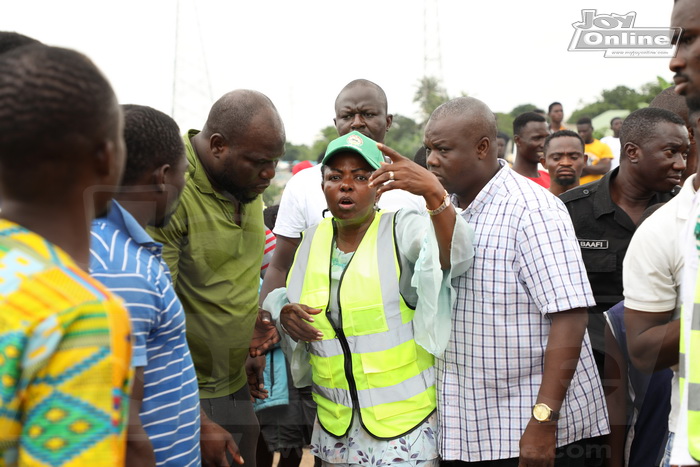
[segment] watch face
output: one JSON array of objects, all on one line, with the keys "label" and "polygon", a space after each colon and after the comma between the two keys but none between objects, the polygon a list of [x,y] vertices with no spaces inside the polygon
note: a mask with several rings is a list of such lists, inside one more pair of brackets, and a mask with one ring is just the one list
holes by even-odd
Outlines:
[{"label": "watch face", "polygon": [[551,410],[546,406],[542,404],[536,404],[533,408],[532,412],[534,418],[538,421],[547,421],[551,414]]}]

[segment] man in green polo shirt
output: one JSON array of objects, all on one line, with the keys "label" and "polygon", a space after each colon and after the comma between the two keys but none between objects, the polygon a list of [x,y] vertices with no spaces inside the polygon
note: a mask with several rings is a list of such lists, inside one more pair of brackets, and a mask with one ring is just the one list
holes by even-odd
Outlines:
[{"label": "man in green polo shirt", "polygon": [[170,268],[175,289],[182,302],[187,318],[187,336],[198,379],[202,412],[202,460],[219,463],[224,450],[234,451],[231,443],[205,443],[205,438],[220,435],[220,426],[227,430],[236,442],[246,465],[255,465],[255,450],[259,429],[252,405],[244,368],[257,315],[259,275],[265,240],[261,194],[274,178],[276,162],[284,154],[285,133],[282,121],[272,102],[264,94],[248,90],[237,90],[224,95],[212,107],[202,131],[189,130],[185,138],[189,165],[185,187],[179,205],[167,227],[152,230],[153,237],[164,244],[163,256]]}]

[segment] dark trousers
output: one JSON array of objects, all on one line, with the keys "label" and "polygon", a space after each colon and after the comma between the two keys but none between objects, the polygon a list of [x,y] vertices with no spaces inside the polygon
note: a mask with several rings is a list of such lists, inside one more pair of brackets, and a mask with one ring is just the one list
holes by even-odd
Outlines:
[{"label": "dark trousers", "polygon": [[[210,419],[229,432],[238,446],[241,455],[245,461],[245,466],[256,467],[256,448],[260,430],[257,418],[254,411],[247,383],[241,389],[234,393],[224,397],[200,400],[202,409]],[[232,463],[231,457],[227,454],[230,465],[239,465]]]},{"label": "dark trousers", "polygon": [[[582,440],[577,442],[566,445],[556,449],[555,460],[555,467],[586,467],[586,458],[587,440]],[[440,465],[443,467],[518,467],[519,462],[519,458],[511,458],[498,460],[473,462],[455,461],[441,461]]]}]

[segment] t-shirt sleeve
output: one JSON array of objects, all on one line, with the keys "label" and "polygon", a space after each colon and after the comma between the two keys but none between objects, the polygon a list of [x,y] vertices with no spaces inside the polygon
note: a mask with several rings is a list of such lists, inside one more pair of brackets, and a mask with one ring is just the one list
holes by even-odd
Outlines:
[{"label": "t-shirt sleeve", "polygon": [[612,158],[614,157],[612,151],[612,150],[608,144],[604,143],[601,140],[600,145],[600,151],[599,158],[602,159],[608,158]]},{"label": "t-shirt sleeve", "polygon": [[573,226],[565,208],[553,206],[531,211],[525,215],[517,235],[518,253],[515,257],[519,267],[519,280],[525,284],[541,313],[545,314],[558,312],[595,305],[590,286]]},{"label": "t-shirt sleeve", "polygon": [[[280,205],[277,218],[275,223],[274,234],[284,236],[290,238],[300,238],[302,233],[307,227],[305,220],[305,215],[302,204],[303,199],[308,191],[302,181],[301,172],[291,178],[285,187],[280,201]],[[305,169],[309,171],[315,169]]]},{"label": "t-shirt sleeve", "polygon": [[675,309],[679,282],[674,276],[672,259],[674,242],[670,242],[667,237],[674,233],[661,230],[654,224],[662,218],[653,214],[643,223],[639,227],[634,234],[627,250],[623,264],[623,279],[625,302],[626,308],[647,312],[667,312]]}]

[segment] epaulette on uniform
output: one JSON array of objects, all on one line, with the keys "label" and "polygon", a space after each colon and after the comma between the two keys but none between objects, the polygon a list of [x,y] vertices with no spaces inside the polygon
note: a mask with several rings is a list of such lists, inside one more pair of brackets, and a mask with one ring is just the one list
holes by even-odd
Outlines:
[{"label": "epaulette on uniform", "polygon": [[597,190],[593,189],[590,189],[584,185],[569,190],[564,193],[560,195],[560,199],[565,203],[576,200],[588,197],[593,194]]}]

